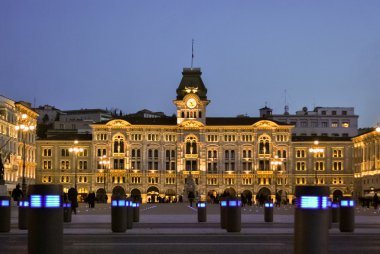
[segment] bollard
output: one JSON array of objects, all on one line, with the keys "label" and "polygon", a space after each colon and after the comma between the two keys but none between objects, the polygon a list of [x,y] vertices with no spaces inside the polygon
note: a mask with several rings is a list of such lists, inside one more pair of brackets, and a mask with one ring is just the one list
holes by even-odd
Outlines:
[{"label": "bollard", "polygon": [[133,218],[133,222],[139,222],[140,213],[139,209],[139,205],[140,206],[138,202],[132,202]]},{"label": "bollard", "polygon": [[128,200],[127,199],[125,204],[126,208],[126,217],[127,225],[127,229],[132,229],[133,227],[133,214],[132,201]]},{"label": "bollard", "polygon": [[265,203],[264,206],[264,221],[267,222],[273,222],[273,211],[274,207],[273,203]]},{"label": "bollard", "polygon": [[240,232],[241,230],[241,201],[239,200],[228,200],[227,203],[227,223],[226,228],[227,232]]},{"label": "bollard", "polygon": [[18,228],[21,230],[26,230],[28,227],[28,215],[29,203],[28,199],[24,198],[23,198],[19,201],[18,212]]},{"label": "bollard", "polygon": [[9,196],[0,196],[0,215],[1,213],[0,220],[0,232],[9,232],[10,230],[11,204],[11,200]]},{"label": "bollard", "polygon": [[353,232],[355,227],[355,204],[354,200],[344,199],[340,201],[340,221],[339,228],[341,232]]},{"label": "bollard", "polygon": [[207,216],[206,203],[204,202],[198,202],[197,205],[197,212],[198,222],[206,222],[207,220]]},{"label": "bollard", "polygon": [[71,222],[72,218],[72,214],[71,203],[68,202],[64,202],[63,205],[63,221],[65,222],[69,222],[67,223]]},{"label": "bollard", "polygon": [[332,223],[338,223],[339,221],[339,215],[340,209],[339,204],[335,203],[332,203],[331,207],[332,215]]},{"label": "bollard", "polygon": [[125,232],[127,228],[127,224],[126,207],[125,205],[126,201],[122,199],[113,199],[111,202],[111,228],[113,232]]},{"label": "bollard", "polygon": [[221,228],[224,229],[227,227],[227,200],[221,200],[220,203],[220,218]]},{"label": "bollard", "polygon": [[29,197],[28,229],[28,254],[46,254],[50,253],[61,254],[63,253],[63,223],[62,218],[63,214],[63,210],[61,206],[61,198],[63,193],[62,189],[62,185],[48,184],[38,184],[34,185],[30,185],[28,189]]},{"label": "bollard", "polygon": [[332,227],[332,203],[330,198],[328,198],[327,203],[329,217],[328,222],[328,229],[331,229]]},{"label": "bollard", "polygon": [[311,254],[316,253],[321,254],[328,253],[328,226],[329,216],[327,203],[329,192],[329,187],[325,186],[296,186],[295,193],[297,200],[295,209],[294,232],[295,236],[294,245],[294,254],[302,254],[306,253]]}]

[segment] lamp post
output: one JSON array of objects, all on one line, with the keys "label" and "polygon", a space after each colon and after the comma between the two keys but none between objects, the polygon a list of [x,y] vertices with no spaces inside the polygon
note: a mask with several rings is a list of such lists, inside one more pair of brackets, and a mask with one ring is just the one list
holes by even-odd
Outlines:
[{"label": "lamp post", "polygon": [[108,167],[110,163],[106,156],[107,155],[103,155],[100,159],[99,163],[101,168],[101,172],[103,172],[104,177],[103,181],[104,185],[104,189],[107,193],[106,185],[107,177],[106,173],[107,174]]},{"label": "lamp post", "polygon": [[324,148],[318,147],[319,143],[318,139],[317,141],[316,139],[314,142],[314,147],[310,148],[309,151],[313,156],[312,163],[315,173],[315,185],[319,184],[318,183],[317,169],[315,167],[314,163],[315,161],[314,162],[315,155],[316,157],[319,153],[323,153],[324,152]]},{"label": "lamp post", "polygon": [[273,160],[270,162],[272,166],[272,169],[274,173],[274,177],[275,193],[275,200],[277,196],[277,178],[278,168],[281,167],[282,163],[282,160],[276,155],[275,155]]},{"label": "lamp post", "polygon": [[76,141],[75,139],[74,144],[70,149],[69,147],[69,152],[72,153],[73,153],[74,157],[73,156],[74,173],[74,187],[77,192],[77,170],[76,159],[77,155],[79,152],[83,152],[85,150],[82,148],[77,146],[78,142],[79,143],[77,139]]},{"label": "lamp post", "polygon": [[26,193],[26,187],[27,187],[25,175],[26,167],[26,134],[27,132],[31,132],[35,130],[35,126],[29,123],[27,119],[28,119],[28,116],[26,114],[22,114],[22,119],[21,124],[20,124],[15,127],[16,131],[20,131],[21,133],[21,137],[23,144],[23,155],[22,160],[23,158],[22,175],[22,191],[25,196]]}]

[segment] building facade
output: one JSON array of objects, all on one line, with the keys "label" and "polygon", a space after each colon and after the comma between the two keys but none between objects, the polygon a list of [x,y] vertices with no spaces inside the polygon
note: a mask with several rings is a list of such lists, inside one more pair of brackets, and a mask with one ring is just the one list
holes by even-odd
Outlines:
[{"label": "building facade", "polygon": [[[197,195],[202,198],[220,195],[225,192],[235,195],[252,196],[253,201],[260,196],[274,199],[277,192],[283,200],[292,200],[295,186],[310,184],[329,185],[334,196],[350,195],[353,189],[353,174],[351,162],[352,143],[348,137],[328,137],[324,136],[292,137],[294,125],[262,117],[207,117],[207,106],[210,102],[207,96],[207,90],[201,78],[201,71],[197,68],[190,69],[184,68],[182,79],[177,89],[177,95],[174,101],[177,116],[171,117],[146,118],[124,116],[117,119],[91,124],[92,135],[57,135],[37,141],[37,157],[38,167],[37,182],[63,184],[66,191],[77,183],[79,193],[87,193],[93,191],[110,195],[115,187],[124,190],[127,195],[140,196],[143,202],[157,200],[158,196],[172,200],[184,194],[184,189],[191,176],[195,183]],[[74,140],[78,140],[77,146],[83,148],[83,152],[79,154],[69,153],[70,148],[74,146]],[[317,145],[321,152],[317,153],[311,152]],[[320,139],[320,144],[314,144],[315,139]]]},{"label": "building facade", "polygon": [[19,183],[20,185],[23,181],[23,177],[26,184],[31,184],[35,182],[36,164],[36,146],[35,142],[36,138],[36,134],[35,127],[36,127],[38,114],[31,109],[31,105],[26,102],[16,102],[3,96],[0,96],[0,154],[4,167],[4,177],[5,183],[9,192]]},{"label": "building facade", "polygon": [[372,197],[376,193],[380,192],[380,128],[375,128],[377,129],[372,129],[358,136],[353,138],[354,153],[353,160],[354,171],[355,181],[355,197]]},{"label": "building facade", "polygon": [[311,136],[316,137],[320,136],[325,137],[355,137],[358,133],[358,115],[355,115],[354,108],[352,107],[315,107],[311,112],[305,106],[302,110],[298,111],[294,114],[289,113],[286,106],[284,114],[272,114],[272,109],[265,107],[260,110],[260,116],[286,123],[294,125],[293,132],[292,130],[293,136]]}]

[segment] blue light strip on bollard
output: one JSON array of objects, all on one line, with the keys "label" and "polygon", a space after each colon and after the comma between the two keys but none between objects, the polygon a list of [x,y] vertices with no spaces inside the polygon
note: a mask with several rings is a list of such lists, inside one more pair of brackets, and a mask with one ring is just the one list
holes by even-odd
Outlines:
[{"label": "blue light strip on bollard", "polygon": [[131,203],[132,205],[131,206],[135,208],[138,207],[138,203],[131,202],[133,203]]},{"label": "blue light strip on bollard", "polygon": [[0,205],[2,207],[9,207],[10,205],[10,201],[8,200],[1,200]]},{"label": "blue light strip on bollard", "polygon": [[330,206],[333,208],[339,208],[339,205],[334,203]]},{"label": "blue light strip on bollard", "polygon": [[220,206],[222,207],[226,207],[227,205],[227,201],[220,201]]},{"label": "blue light strip on bollard", "polygon": [[58,195],[48,195],[44,196],[40,195],[31,195],[30,198],[30,207],[33,208],[59,208],[60,206],[60,196]]},{"label": "blue light strip on bollard", "polygon": [[118,200],[118,206],[121,207],[126,205],[126,201],[124,200]]},{"label": "blue light strip on bollard", "polygon": [[341,207],[354,207],[354,200],[341,200]]},{"label": "blue light strip on bollard", "polygon": [[268,208],[273,208],[273,203],[265,203],[264,206]]},{"label": "blue light strip on bollard", "polygon": [[113,207],[117,206],[117,200],[113,200],[111,204],[112,208]]},{"label": "blue light strip on bollard", "polygon": [[132,206],[132,202],[130,201],[125,201],[125,206],[128,207]]},{"label": "blue light strip on bollard", "polygon": [[206,204],[204,203],[198,203],[198,205],[197,203],[198,207],[205,208],[206,206]]},{"label": "blue light strip on bollard", "polygon": [[66,208],[71,208],[71,204],[69,203],[63,203],[63,207]]},{"label": "blue light strip on bollard", "polygon": [[42,196],[40,195],[31,195],[30,199],[31,203],[30,206],[33,208],[41,208],[42,206]]},{"label": "blue light strip on bollard", "polygon": [[45,197],[45,201],[44,203],[46,208],[59,208],[60,206],[60,196],[58,195],[46,195]]},{"label": "blue light strip on bollard", "polygon": [[29,201],[19,201],[19,207],[29,207]]},{"label": "blue light strip on bollard", "polygon": [[327,207],[327,197],[311,196],[301,196],[299,200],[300,200],[299,204],[299,208],[306,209],[326,209]]}]

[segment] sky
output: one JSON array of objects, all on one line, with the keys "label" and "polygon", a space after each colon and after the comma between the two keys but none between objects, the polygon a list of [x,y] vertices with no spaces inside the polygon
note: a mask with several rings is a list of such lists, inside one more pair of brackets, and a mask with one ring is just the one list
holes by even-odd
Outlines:
[{"label": "sky", "polygon": [[306,106],[310,110],[317,106],[342,107],[355,107],[355,112],[359,117],[359,127],[373,127],[380,121],[380,1],[376,0],[299,0],[244,0],[219,1],[189,0],[125,0],[121,1],[73,0],[59,1],[47,0],[21,1],[1,0],[0,5],[0,94],[16,101],[22,100],[30,102],[36,106],[48,104],[63,110],[86,108],[120,109],[125,113],[133,113],[142,109],[165,112],[168,116],[174,114],[176,109],[173,103],[182,74],[182,68],[191,66],[192,42],[194,38],[194,66],[202,69],[202,78],[208,90],[208,98],[211,102],[207,109],[207,116],[233,116],[244,114],[255,117],[259,115],[259,109],[266,105],[272,108],[274,114],[282,114],[287,103],[292,114]]}]

